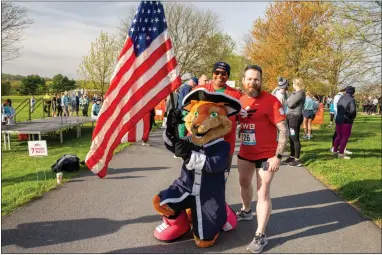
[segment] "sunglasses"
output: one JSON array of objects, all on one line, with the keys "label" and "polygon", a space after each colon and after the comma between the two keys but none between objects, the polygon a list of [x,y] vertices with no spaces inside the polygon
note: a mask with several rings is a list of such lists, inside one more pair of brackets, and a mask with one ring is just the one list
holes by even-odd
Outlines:
[{"label": "sunglasses", "polygon": [[226,76],[227,74],[227,72],[225,71],[220,71],[216,70],[212,73],[217,76],[220,74],[223,76]]}]

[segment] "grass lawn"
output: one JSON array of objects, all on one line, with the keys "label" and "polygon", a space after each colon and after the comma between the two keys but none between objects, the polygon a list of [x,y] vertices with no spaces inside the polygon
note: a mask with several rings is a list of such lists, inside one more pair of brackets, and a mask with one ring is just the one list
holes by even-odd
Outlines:
[{"label": "grass lawn", "polygon": [[[50,169],[51,165],[55,163],[58,158],[65,154],[74,154],[78,156],[82,162],[84,160],[91,144],[91,135],[92,131],[91,124],[85,124],[82,129],[82,135],[78,140],[76,137],[76,128],[64,133],[64,143],[60,144],[59,132],[55,137],[49,136],[43,136],[42,139],[47,140],[49,157],[30,157],[28,153],[28,146],[26,141],[22,142],[18,142],[16,136],[12,136],[11,147],[11,151],[2,150],[2,172],[1,176],[2,184],[2,215],[6,215],[18,207],[33,199],[40,197],[49,190],[53,189],[57,186],[55,174]],[[69,173],[64,172],[63,183],[69,180],[80,173],[79,172]],[[120,144],[114,153],[117,153],[125,148],[130,144]],[[81,171],[89,171],[86,167],[81,166]],[[46,176],[45,181],[44,169]]]},{"label": "grass lawn", "polygon": [[339,159],[333,156],[329,151],[331,144],[334,128],[326,127],[329,122],[329,115],[326,111],[325,116],[325,124],[318,130],[313,131],[314,139],[302,141],[302,161],[312,174],[336,192],[341,197],[356,207],[360,209],[361,212],[372,220],[380,227],[382,227],[382,203],[381,158],[382,154],[381,143],[381,122],[382,118],[379,116],[364,116],[358,114],[353,126],[351,135],[347,147],[353,154],[350,160]]}]

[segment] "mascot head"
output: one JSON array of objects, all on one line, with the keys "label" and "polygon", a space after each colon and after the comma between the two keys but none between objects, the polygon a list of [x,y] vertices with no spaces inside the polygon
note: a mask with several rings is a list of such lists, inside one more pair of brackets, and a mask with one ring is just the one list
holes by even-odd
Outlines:
[{"label": "mascot head", "polygon": [[184,119],[187,130],[192,133],[192,142],[195,144],[200,146],[218,138],[222,137],[230,132],[232,127],[232,123],[227,117],[238,114],[241,108],[240,102],[236,99],[225,94],[217,92],[210,92],[203,88],[199,88],[192,91],[183,99],[183,110],[188,112]]}]

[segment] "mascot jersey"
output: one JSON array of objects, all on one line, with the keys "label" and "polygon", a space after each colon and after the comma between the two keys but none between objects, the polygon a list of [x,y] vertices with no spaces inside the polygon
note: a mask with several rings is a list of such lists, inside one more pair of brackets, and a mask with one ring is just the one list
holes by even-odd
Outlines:
[{"label": "mascot jersey", "polygon": [[[231,132],[227,134],[224,138],[230,145],[230,154],[233,154],[235,149],[236,133],[236,123],[237,119],[236,116],[232,116],[228,118],[230,119],[232,123],[232,127]],[[241,95],[242,96],[241,92],[227,85],[224,94],[226,94],[236,99],[240,100]],[[196,86],[194,89],[204,88],[211,92],[215,92],[215,90],[212,83],[208,83],[208,84]]]},{"label": "mascot jersey", "polygon": [[[194,225],[194,233],[199,239],[206,240],[212,240],[217,233],[221,230],[227,219],[225,203],[225,178],[224,173],[228,166],[228,159],[230,146],[222,137],[204,145],[197,151],[193,151],[190,160],[187,164],[183,163],[180,176],[169,188],[159,193],[161,200],[161,204],[168,204],[177,213],[185,207],[191,208]],[[167,148],[174,153],[174,147],[170,140],[164,133],[164,138]],[[184,138],[190,140],[191,136]],[[195,169],[194,172],[189,170]]]}]

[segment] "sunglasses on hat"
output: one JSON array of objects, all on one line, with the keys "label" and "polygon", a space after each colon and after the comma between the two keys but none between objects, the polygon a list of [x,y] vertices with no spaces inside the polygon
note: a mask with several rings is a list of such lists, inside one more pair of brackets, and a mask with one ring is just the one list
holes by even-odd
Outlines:
[{"label": "sunglasses on hat", "polygon": [[220,73],[222,76],[226,76],[227,74],[227,72],[225,71],[221,71],[215,70],[213,73],[213,74],[218,76]]}]

